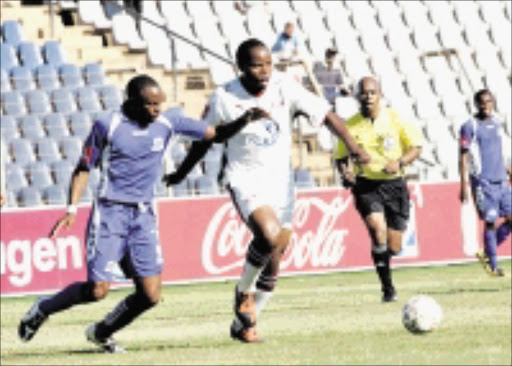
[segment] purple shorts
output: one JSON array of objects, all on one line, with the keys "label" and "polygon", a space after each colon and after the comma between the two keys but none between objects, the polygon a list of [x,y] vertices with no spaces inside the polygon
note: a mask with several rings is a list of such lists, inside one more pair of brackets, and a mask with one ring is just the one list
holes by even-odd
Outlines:
[{"label": "purple shorts", "polygon": [[471,179],[471,185],[477,208],[481,219],[487,222],[495,222],[500,217],[512,215],[512,193],[511,188],[506,181],[497,183],[493,183],[483,180]]},{"label": "purple shorts", "polygon": [[94,203],[89,220],[87,234],[87,275],[88,281],[104,281],[108,282],[121,280],[127,277],[147,277],[159,275],[162,271],[163,261],[158,240],[158,232],[153,207],[147,203],[139,205],[102,200]]}]

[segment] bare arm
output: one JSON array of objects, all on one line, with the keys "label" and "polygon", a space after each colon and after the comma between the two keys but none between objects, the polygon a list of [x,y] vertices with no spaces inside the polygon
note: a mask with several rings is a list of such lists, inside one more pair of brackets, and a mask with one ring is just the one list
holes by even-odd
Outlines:
[{"label": "bare arm", "polygon": [[341,159],[337,159],[335,160],[336,166],[340,174],[342,181],[342,185],[346,188],[352,187],[355,183],[355,176],[353,170],[353,166],[350,162],[349,156],[345,158]]},{"label": "bare arm", "polygon": [[365,164],[370,162],[370,157],[367,153],[362,147],[358,146],[356,142],[350,133],[345,125],[343,120],[334,113],[335,112],[330,111],[327,115],[324,122],[329,129],[334,135],[343,140],[349,151],[351,155],[355,156],[358,163]]},{"label": "bare arm", "polygon": [[468,173],[468,162],[467,160],[469,155],[467,151],[460,150],[459,155],[460,182],[460,198],[461,202],[466,202],[469,196],[468,191],[468,183],[467,179]]},{"label": "bare arm", "polygon": [[404,167],[410,164],[415,160],[421,155],[422,147],[412,147],[398,160],[389,162],[384,169],[384,173],[385,172],[389,174],[393,174],[397,173]]},{"label": "bare arm", "polygon": [[73,174],[70,186],[69,198],[68,207],[68,212],[64,216],[59,219],[52,229],[50,234],[50,238],[55,238],[58,234],[62,227],[70,228],[74,224],[76,216],[76,206],[80,200],[87,183],[89,172],[86,170],[80,170],[76,169]]}]

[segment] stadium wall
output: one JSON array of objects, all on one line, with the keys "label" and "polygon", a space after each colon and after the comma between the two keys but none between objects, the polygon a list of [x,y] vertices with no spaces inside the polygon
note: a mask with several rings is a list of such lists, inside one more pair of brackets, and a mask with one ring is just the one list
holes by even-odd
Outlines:
[{"label": "stadium wall", "polygon": [[[159,234],[164,262],[163,281],[168,284],[187,283],[199,281],[215,281],[239,278],[247,246],[251,236],[226,195],[201,198],[173,198],[156,201],[159,226]],[[26,210],[19,209],[1,212],[1,296],[20,296],[28,294],[52,292],[74,281],[86,280],[86,259],[85,230],[90,209],[89,205],[80,207],[75,225],[71,229],[62,231],[60,237],[52,241],[47,236],[56,220],[64,213],[64,207]],[[282,262],[282,275],[299,275],[337,271],[353,271],[373,268],[369,252],[370,244],[366,230],[354,207],[350,191],[332,188],[299,191],[294,214],[294,232],[293,241]],[[474,260],[474,253],[481,244],[481,231],[473,207],[461,205],[458,199],[459,184],[455,183],[433,184],[416,184],[409,185],[412,201],[410,226],[405,234],[402,253],[393,259],[394,266],[417,266],[454,263]],[[511,258],[510,240],[497,251],[500,257]],[[120,278],[115,286],[125,286],[129,283]]]}]

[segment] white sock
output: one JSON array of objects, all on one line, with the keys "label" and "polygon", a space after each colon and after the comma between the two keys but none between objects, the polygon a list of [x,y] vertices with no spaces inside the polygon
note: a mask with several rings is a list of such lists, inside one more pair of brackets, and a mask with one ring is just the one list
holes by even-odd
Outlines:
[{"label": "white sock", "polygon": [[256,292],[256,283],[260,275],[264,268],[265,267],[256,267],[250,263],[246,261],[244,272],[237,285],[238,291],[246,293],[247,292],[252,292],[250,293]]},{"label": "white sock", "polygon": [[260,313],[265,308],[268,301],[271,297],[273,293],[274,292],[264,291],[258,289],[255,294],[255,298],[257,310],[257,317],[259,317]]}]

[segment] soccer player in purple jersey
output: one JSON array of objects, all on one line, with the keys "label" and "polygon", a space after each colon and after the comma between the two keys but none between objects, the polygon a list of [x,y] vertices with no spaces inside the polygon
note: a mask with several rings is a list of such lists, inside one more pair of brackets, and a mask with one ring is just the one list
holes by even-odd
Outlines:
[{"label": "soccer player in purple jersey", "polygon": [[[460,133],[460,198],[463,203],[469,198],[467,178],[468,174],[473,195],[480,217],[485,223],[485,232],[484,236],[485,252],[478,252],[477,256],[488,273],[493,276],[504,276],[504,270],[497,265],[497,247],[505,241],[511,232],[512,220],[512,194],[511,189],[507,182],[507,169],[509,175],[511,167],[505,167],[502,148],[502,142],[503,136],[501,123],[493,113],[494,105],[494,98],[491,92],[485,88],[475,93],[474,102],[478,112],[461,126]],[[504,217],[504,222],[498,227],[497,222],[500,217]]]},{"label": "soccer player in purple jersey", "polygon": [[127,98],[122,107],[122,112],[113,112],[107,117],[97,120],[84,144],[83,153],[72,176],[67,213],[58,220],[51,233],[51,237],[55,237],[63,227],[70,227],[75,221],[78,203],[86,186],[89,170],[101,165],[102,176],[87,228],[87,281],[75,282],[49,298],[39,297],[20,322],[18,330],[19,337],[25,341],[31,340],[43,322],[51,315],[79,304],[94,302],[106,297],[110,284],[121,274],[133,279],[135,291],[124,299],[100,322],[91,324],[86,331],[86,338],[100,347],[103,351],[113,353],[124,351],[114,339],[112,335],[159,302],[161,281],[160,276],[163,264],[158,240],[157,227],[153,205],[153,191],[159,172],[165,149],[172,135],[176,133],[207,141],[221,142],[233,136],[248,123],[266,115],[261,109],[252,108],[237,120],[225,125],[216,127],[184,117],[160,115],[160,105],[165,99],[158,82],[146,75],[139,75],[130,80],[126,89]]}]

